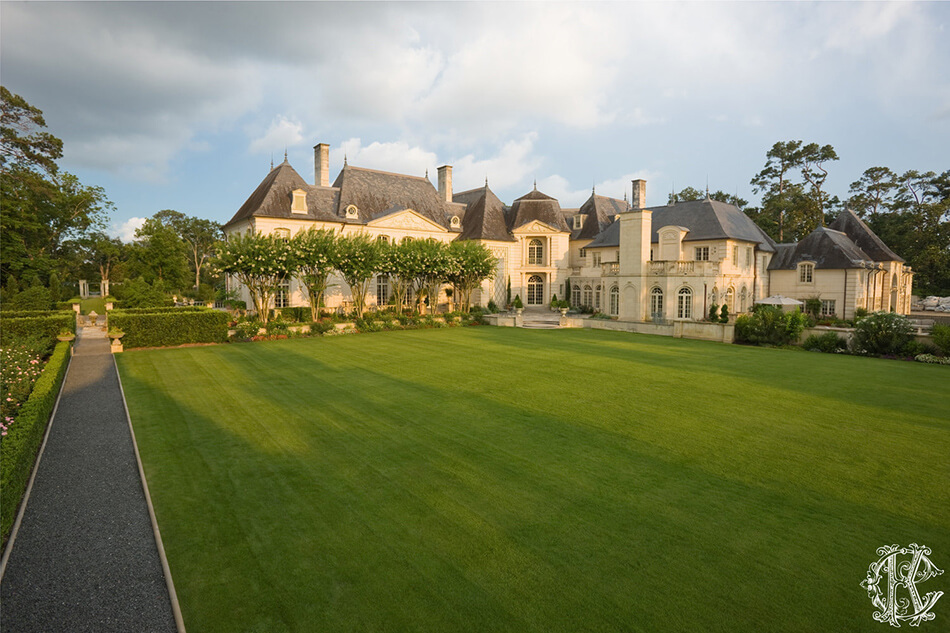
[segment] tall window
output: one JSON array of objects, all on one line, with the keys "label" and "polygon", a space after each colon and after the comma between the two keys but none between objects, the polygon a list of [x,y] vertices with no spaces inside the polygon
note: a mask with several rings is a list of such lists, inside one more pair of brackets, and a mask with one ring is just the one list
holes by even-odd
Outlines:
[{"label": "tall window", "polygon": [[527,305],[543,305],[543,280],[541,276],[537,275],[533,275],[528,279],[527,288]]},{"label": "tall window", "polygon": [[619,315],[619,300],[620,296],[619,289],[616,285],[610,288],[609,299],[609,313],[614,316]]},{"label": "tall window", "polygon": [[800,275],[800,283],[813,283],[813,278],[814,264],[808,263],[803,263],[799,265]]},{"label": "tall window", "polygon": [[743,287],[740,293],[740,307],[739,312],[746,312],[747,302],[747,288]]},{"label": "tall window", "polygon": [[735,294],[734,289],[730,287],[727,291],[725,297],[725,303],[728,307],[729,312],[735,312]]},{"label": "tall window", "polygon": [[688,288],[683,288],[678,292],[677,303],[677,317],[681,319],[686,319],[691,318],[692,312],[692,291]]},{"label": "tall window", "polygon": [[663,311],[663,293],[661,289],[657,287],[654,287],[651,292],[651,314],[654,318],[658,317],[662,317]]},{"label": "tall window", "polygon": [[733,246],[733,262],[736,267],[740,266],[739,265],[739,247],[737,246]]},{"label": "tall window", "polygon": [[709,246],[704,246],[702,247],[695,247],[695,261],[709,261]]},{"label": "tall window", "polygon": [[836,317],[836,300],[821,300],[821,316],[826,317]]},{"label": "tall window", "polygon": [[583,300],[582,305],[588,307],[593,305],[593,297],[592,288],[589,284],[584,286],[583,293]]},{"label": "tall window", "polygon": [[543,265],[543,242],[539,239],[535,238],[530,240],[528,247],[528,265]]},{"label": "tall window", "polygon": [[388,305],[390,292],[389,291],[389,281],[387,275],[377,275],[376,301],[378,306]]},{"label": "tall window", "polygon": [[596,251],[592,254],[592,265],[596,267],[601,265],[601,253]]},{"label": "tall window", "polygon": [[285,278],[280,284],[277,289],[275,297],[275,308],[284,308],[290,305],[290,278]]},{"label": "tall window", "polygon": [[598,284],[595,289],[594,300],[594,307],[597,311],[601,309],[601,300],[602,286]]},{"label": "tall window", "polygon": [[577,285],[572,286],[571,301],[571,306],[577,307],[581,305],[581,288]]},{"label": "tall window", "polygon": [[746,250],[745,266],[748,268],[752,266],[753,256],[753,250],[751,247],[747,247]]}]

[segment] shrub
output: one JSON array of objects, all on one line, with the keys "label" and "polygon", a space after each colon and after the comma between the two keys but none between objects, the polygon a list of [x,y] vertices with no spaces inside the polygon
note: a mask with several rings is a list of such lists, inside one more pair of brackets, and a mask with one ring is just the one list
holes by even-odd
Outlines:
[{"label": "shrub", "polygon": [[50,310],[54,304],[52,296],[49,289],[41,286],[33,286],[18,293],[9,301],[7,307],[13,310]]},{"label": "shrub", "polygon": [[355,325],[358,331],[364,333],[383,331],[382,325],[373,320],[372,315],[368,318],[360,318],[355,321]]},{"label": "shrub", "polygon": [[512,304],[512,306],[516,309],[523,309],[524,305],[521,299],[520,300],[520,295],[516,294],[516,295]]},{"label": "shrub", "polygon": [[0,443],[0,527],[5,541],[14,520],[21,499],[32,470],[50,415],[55,405],[68,364],[70,344],[63,342],[57,344],[43,373],[37,380],[29,398],[20,409],[15,423]]},{"label": "shrub", "polygon": [[51,341],[61,332],[65,330],[75,333],[75,317],[73,312],[55,312],[45,316],[9,317],[4,313],[0,322],[3,339],[14,338],[26,338],[34,335],[44,337]]},{"label": "shrub", "polygon": [[834,332],[827,332],[820,335],[812,335],[807,338],[803,344],[803,348],[810,351],[816,351],[826,353],[836,353],[847,349],[847,341]]},{"label": "shrub", "polygon": [[254,321],[243,321],[236,324],[235,328],[236,336],[242,339],[248,339],[257,335],[260,330],[263,326],[262,322]]},{"label": "shrub", "polygon": [[854,315],[856,320],[862,318],[866,317],[868,315],[868,311],[866,308],[860,307],[855,309],[855,315]]},{"label": "shrub", "polygon": [[787,345],[797,340],[805,326],[806,322],[805,316],[799,311],[786,312],[775,306],[759,304],[751,315],[740,315],[736,318],[735,327],[735,334],[737,340],[760,345]]},{"label": "shrub", "polygon": [[852,349],[859,353],[875,355],[894,355],[899,354],[901,350],[912,338],[913,328],[906,317],[892,312],[879,311],[871,314],[856,323],[852,340]]},{"label": "shrub", "polygon": [[550,306],[552,309],[556,309],[560,307],[559,301],[556,294],[552,294],[551,303],[550,301]]},{"label": "shrub", "polygon": [[129,281],[117,288],[117,293],[119,293],[123,309],[167,306],[169,302],[166,298],[163,284],[159,281],[152,285],[145,281],[142,276],[134,280]]},{"label": "shrub", "polygon": [[289,331],[289,326],[287,322],[281,320],[269,322],[266,329],[269,335],[274,335],[287,334]]},{"label": "shrub", "polygon": [[324,334],[329,331],[334,329],[334,325],[332,321],[326,320],[322,320],[311,323],[310,328],[310,332],[313,334]]},{"label": "shrub", "polygon": [[804,304],[806,313],[814,317],[818,317],[821,311],[822,303],[820,298],[814,297],[816,298],[810,298],[805,300]]},{"label": "shrub", "polygon": [[931,329],[931,333],[933,344],[946,356],[950,356],[950,325],[935,323]]},{"label": "shrub", "polygon": [[719,306],[715,303],[710,305],[708,313],[708,320],[711,322],[718,322],[719,318],[718,314]]},{"label": "shrub", "polygon": [[920,362],[932,364],[950,365],[950,357],[940,357],[930,354],[921,354],[915,357],[915,361]]},{"label": "shrub", "polygon": [[123,311],[113,311],[110,317],[110,325],[126,332],[123,343],[126,347],[158,347],[197,343],[225,342],[227,338],[229,315],[225,312],[208,309],[178,310],[172,312],[130,313]]},{"label": "shrub", "polygon": [[[496,303],[495,304],[494,300],[489,300],[487,307],[488,312],[493,313],[493,314],[498,312],[499,310]],[[474,307],[473,310],[474,312]]]},{"label": "shrub", "polygon": [[720,323],[728,323],[729,319],[729,312],[727,304],[723,304],[720,311],[720,320],[719,318]]},{"label": "shrub", "polygon": [[916,356],[928,353],[927,345],[914,339],[912,339],[905,343],[900,350],[900,355],[906,357],[916,357]]}]

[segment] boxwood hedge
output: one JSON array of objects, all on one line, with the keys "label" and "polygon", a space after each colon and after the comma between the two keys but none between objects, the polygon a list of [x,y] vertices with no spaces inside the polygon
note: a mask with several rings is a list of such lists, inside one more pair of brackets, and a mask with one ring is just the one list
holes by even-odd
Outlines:
[{"label": "boxwood hedge", "polygon": [[114,328],[126,332],[121,342],[128,348],[173,346],[194,343],[227,342],[229,313],[205,308],[184,308],[171,311],[163,310],[144,313],[121,310],[111,312],[109,318],[110,329]]},{"label": "boxwood hedge", "polygon": [[43,335],[53,340],[63,329],[75,333],[75,312],[53,312],[45,315],[33,316],[10,316],[18,313],[3,313],[0,317],[0,327],[4,339],[11,337],[25,337],[35,335]]},{"label": "boxwood hedge", "polygon": [[61,341],[56,346],[42,374],[37,380],[30,396],[20,408],[15,423],[11,425],[0,446],[0,528],[5,542],[13,523],[23,494],[32,471],[41,442],[68,366],[70,343]]}]

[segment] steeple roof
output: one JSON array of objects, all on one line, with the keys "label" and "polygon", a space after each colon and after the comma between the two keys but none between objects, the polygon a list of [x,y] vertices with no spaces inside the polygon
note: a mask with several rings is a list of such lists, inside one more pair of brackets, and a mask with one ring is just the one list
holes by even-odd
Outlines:
[{"label": "steeple roof", "polygon": [[563,232],[571,232],[563,217],[558,200],[535,189],[527,194],[515,200],[509,212],[509,229],[513,230],[533,221],[539,221]]},{"label": "steeple roof", "polygon": [[845,233],[856,245],[876,262],[892,261],[901,262],[906,261],[897,255],[850,209],[846,209],[839,215],[829,228]]},{"label": "steeple roof", "polygon": [[454,202],[465,204],[467,208],[462,223],[462,232],[458,239],[474,240],[514,241],[514,237],[508,231],[504,213],[504,205],[490,189],[487,184],[483,187],[468,191],[456,193],[453,197]]}]

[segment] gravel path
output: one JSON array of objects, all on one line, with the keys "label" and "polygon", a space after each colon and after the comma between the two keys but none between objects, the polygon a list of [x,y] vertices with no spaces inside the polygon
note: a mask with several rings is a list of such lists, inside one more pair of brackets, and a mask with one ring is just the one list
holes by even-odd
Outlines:
[{"label": "gravel path", "polygon": [[75,352],[30,497],[0,585],[0,620],[4,633],[55,632],[175,632],[176,626],[137,464],[115,366],[104,334],[99,328],[84,328],[76,341]]}]

